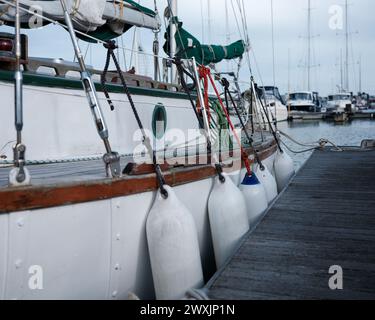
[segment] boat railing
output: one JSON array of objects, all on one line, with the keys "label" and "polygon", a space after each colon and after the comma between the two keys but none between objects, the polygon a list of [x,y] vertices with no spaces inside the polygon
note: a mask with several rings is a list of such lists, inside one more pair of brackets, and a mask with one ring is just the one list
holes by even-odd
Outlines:
[{"label": "boat railing", "polygon": [[[73,78],[80,79],[80,68],[78,63],[65,61],[64,59],[43,58],[29,57],[27,64],[23,65],[26,71],[37,74],[40,73],[46,73],[51,76],[68,78],[72,79]],[[125,78],[129,86],[153,89],[157,89],[176,92],[182,91],[180,85],[156,81],[150,77],[124,72]],[[107,83],[112,84],[120,84],[120,80],[117,72],[113,72],[109,71],[107,74]],[[88,70],[92,74],[93,78],[96,82],[100,82],[102,71],[94,68],[92,66],[88,66]]]}]

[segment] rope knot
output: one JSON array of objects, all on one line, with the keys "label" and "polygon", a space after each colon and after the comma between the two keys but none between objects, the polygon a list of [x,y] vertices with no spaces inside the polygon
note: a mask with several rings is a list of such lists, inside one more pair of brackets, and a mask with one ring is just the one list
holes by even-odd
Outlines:
[{"label": "rope knot", "polygon": [[230,84],[228,80],[226,78],[222,78],[221,81],[221,83],[225,90],[226,88],[226,90],[229,89]]},{"label": "rope knot", "polygon": [[210,69],[204,66],[199,66],[199,69],[198,69],[200,77],[203,78],[208,78],[206,77],[210,76],[211,72]]},{"label": "rope knot", "polygon": [[118,48],[118,47],[115,41],[113,40],[109,40],[111,41],[108,41],[103,44],[106,49],[114,51],[112,50],[114,50]]},{"label": "rope knot", "polygon": [[183,62],[182,64],[182,61],[180,57],[176,57],[172,60],[172,64],[173,63],[177,66],[182,66]]}]

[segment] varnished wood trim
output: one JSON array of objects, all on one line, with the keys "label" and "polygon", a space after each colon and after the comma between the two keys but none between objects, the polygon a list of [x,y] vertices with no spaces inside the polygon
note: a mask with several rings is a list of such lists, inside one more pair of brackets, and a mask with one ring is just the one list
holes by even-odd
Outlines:
[{"label": "varnished wood trim", "polygon": [[[44,186],[33,186],[21,188],[7,188],[0,191],[0,214],[21,211],[48,208],[89,202],[131,195],[157,190],[157,183],[154,173],[140,176],[127,176],[121,179],[115,180],[108,179],[83,183],[74,183],[62,185]],[[166,183],[171,186],[176,186],[199,181],[213,177],[216,175],[215,167],[208,165],[184,168],[182,167],[171,169],[165,173]],[[260,158],[264,160],[276,152],[276,145],[274,144],[260,153]]]}]

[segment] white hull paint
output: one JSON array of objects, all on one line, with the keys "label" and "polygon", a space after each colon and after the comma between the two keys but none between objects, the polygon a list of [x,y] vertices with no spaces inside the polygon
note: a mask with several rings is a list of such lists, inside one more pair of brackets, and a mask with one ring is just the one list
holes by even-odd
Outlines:
[{"label": "white hull paint", "polygon": [[[142,299],[154,299],[154,292],[146,236],[146,220],[155,198],[155,191],[141,194],[83,204],[0,215],[0,299],[127,299],[130,292],[134,293]],[[215,271],[215,263],[208,214],[208,199],[215,179],[211,178],[174,188],[177,196],[193,215],[197,227],[201,257],[206,281]],[[31,290],[28,283],[32,275],[28,273],[31,266],[41,266],[43,270],[43,290]]]},{"label": "white hull paint", "polygon": [[[288,120],[288,109],[286,105],[279,99],[273,96],[269,97],[268,94],[266,98],[262,98],[261,97],[262,101],[261,103],[266,104],[266,109],[269,115],[270,119],[271,120],[275,120],[278,122],[283,122]],[[262,109],[262,113],[264,113],[263,111]]]},{"label": "white hull paint", "polygon": [[[80,90],[28,86],[24,86],[24,120],[23,139],[27,149],[26,160],[40,160],[42,154],[44,159],[55,159],[102,155],[105,151],[103,143],[97,133],[84,91]],[[152,133],[152,117],[155,106],[159,103],[163,104],[167,113],[167,131],[177,129],[182,131],[181,139],[176,140],[168,148],[174,148],[185,144],[185,138],[192,141],[196,136],[188,137],[188,130],[198,129],[197,120],[188,100],[172,98],[163,98],[139,95],[133,95],[140,117],[146,129]],[[138,129],[132,110],[124,94],[111,93],[111,97],[116,107],[115,111],[111,112],[102,92],[98,94],[109,131],[112,148],[121,154],[133,154],[135,148],[140,145],[141,138],[138,133],[137,139],[133,139]],[[1,121],[0,132],[0,148],[6,146],[0,153],[9,159],[13,159],[12,143],[15,139],[14,116],[14,84],[0,82],[0,94],[1,100],[0,117]]]},{"label": "white hull paint", "polygon": [[[146,220],[155,199],[155,191],[141,194],[87,203],[23,212],[16,212],[0,215],[0,299],[127,299],[130,292],[143,299],[154,299],[155,295],[146,238]],[[23,139],[27,147],[27,160],[49,159],[58,159],[103,154],[104,148],[97,134],[84,93],[77,90],[24,86],[24,123]],[[215,271],[215,262],[208,215],[208,199],[213,186],[214,178],[174,187],[177,196],[193,215],[197,228],[200,251],[205,279],[209,279]],[[103,109],[110,132],[110,139],[114,150],[124,154],[131,154],[138,143],[132,140],[137,127],[129,105],[120,94],[111,94],[116,106],[115,112],[111,112],[100,94]],[[135,95],[134,99],[146,128],[151,129],[152,113],[156,104],[161,103],[166,107],[168,116],[167,130],[177,128],[185,131],[197,128],[197,120],[187,100],[149,97]],[[13,85],[0,82],[0,95],[2,99],[0,137],[0,147],[14,140],[15,134],[13,115]],[[43,290],[31,290],[29,284],[33,265],[43,269]],[[230,177],[239,184],[243,177],[239,170]],[[11,142],[1,153],[12,159]],[[263,162],[272,170],[275,156],[271,156]],[[178,141],[177,145],[186,141]]]},{"label": "white hull paint", "polygon": [[283,122],[288,120],[288,112],[287,107],[279,102],[277,102],[276,105],[276,109],[275,111],[275,107],[269,107],[270,112],[271,110],[272,117],[274,120],[275,118],[277,122]]}]

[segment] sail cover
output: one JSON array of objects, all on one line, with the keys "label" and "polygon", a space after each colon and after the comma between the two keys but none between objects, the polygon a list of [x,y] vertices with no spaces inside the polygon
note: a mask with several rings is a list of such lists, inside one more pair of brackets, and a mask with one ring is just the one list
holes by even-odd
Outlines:
[{"label": "sail cover", "polygon": [[[154,11],[140,5],[136,2],[132,0],[65,0],[66,3],[76,29],[102,40],[108,40],[117,37],[125,32],[133,26],[141,27],[156,30],[160,29],[160,19]],[[61,5],[60,0],[42,0],[38,1],[30,0],[20,0],[20,5],[24,8],[58,21],[64,22],[64,17]],[[15,9],[7,3],[0,1],[0,23],[13,24],[14,22]],[[21,10],[21,22],[23,28],[32,28],[37,26],[37,18],[31,14]],[[83,37],[84,40],[90,41],[88,37]],[[7,2],[14,2],[11,0],[7,0]]]},{"label": "sail cover", "polygon": [[[177,27],[177,31],[175,37],[177,48],[176,56],[177,56],[183,59],[188,59],[194,57],[199,64],[208,65],[212,63],[218,63],[224,60],[230,60],[242,57],[246,49],[245,41],[239,40],[227,46],[213,45],[206,45],[202,44],[192,35],[182,27],[183,23],[179,21],[177,17],[173,17],[174,20]],[[164,50],[170,57],[170,28],[168,27],[165,36],[165,41]]]}]

